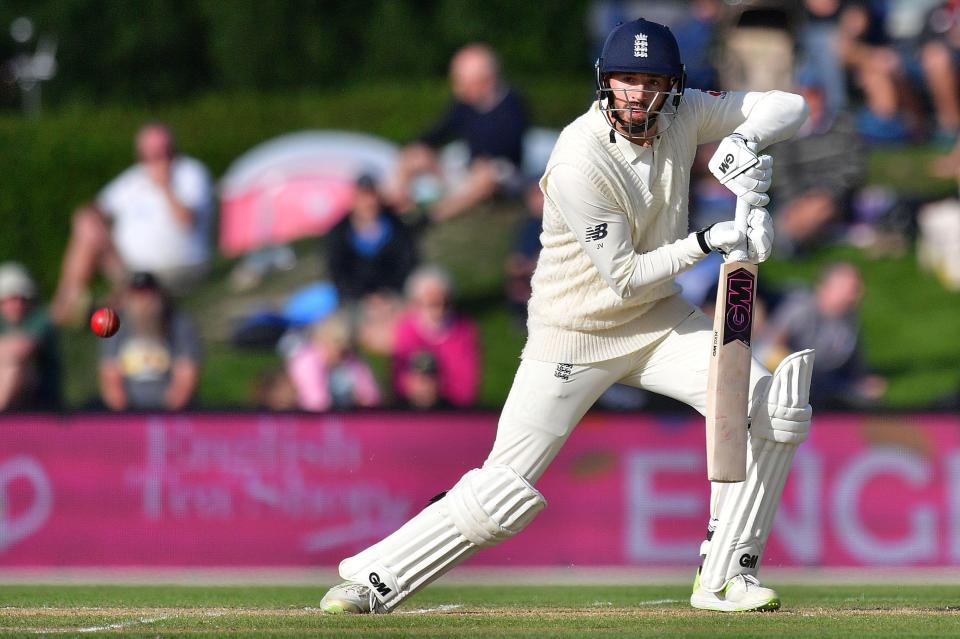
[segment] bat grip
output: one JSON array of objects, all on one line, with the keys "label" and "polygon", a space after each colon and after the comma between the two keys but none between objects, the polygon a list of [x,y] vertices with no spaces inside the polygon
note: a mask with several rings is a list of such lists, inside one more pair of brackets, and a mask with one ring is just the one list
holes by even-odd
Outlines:
[{"label": "bat grip", "polygon": [[[735,228],[746,237],[747,227],[747,217],[751,207],[746,201],[738,198],[734,220]],[[746,239],[744,239],[737,247],[728,253],[727,261],[734,262],[742,262],[747,261],[748,255]]]},{"label": "bat grip", "polygon": [[[730,251],[727,261],[734,262],[744,262],[748,260],[748,255],[746,235],[748,226],[747,219],[751,208],[750,204],[738,197],[735,213],[734,223],[736,228],[745,238],[738,247]],[[748,141],[747,146],[750,150],[756,152],[758,148],[757,142]]]}]

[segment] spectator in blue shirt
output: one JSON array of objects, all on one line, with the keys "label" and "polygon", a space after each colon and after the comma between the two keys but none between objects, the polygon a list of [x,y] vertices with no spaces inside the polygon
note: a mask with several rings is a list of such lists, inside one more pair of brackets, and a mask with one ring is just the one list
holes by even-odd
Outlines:
[{"label": "spectator in blue shirt", "polygon": [[407,278],[418,261],[414,235],[392,210],[382,202],[376,181],[370,176],[364,175],[357,179],[352,211],[332,229],[327,238],[328,267],[339,297],[346,302],[358,302],[370,294],[386,292],[400,294]]}]

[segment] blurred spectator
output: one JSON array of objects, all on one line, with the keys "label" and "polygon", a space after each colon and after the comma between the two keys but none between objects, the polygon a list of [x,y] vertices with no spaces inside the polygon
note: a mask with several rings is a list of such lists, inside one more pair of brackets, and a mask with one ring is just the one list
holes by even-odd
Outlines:
[{"label": "blurred spectator", "polygon": [[352,309],[354,316],[354,325],[358,344],[365,350],[376,355],[391,355],[394,351],[397,323],[404,311],[404,301],[402,297],[391,293],[375,293],[367,296],[360,307]]},{"label": "blurred spectator", "polygon": [[402,151],[392,189],[392,197],[401,211],[410,209],[419,200],[432,200],[436,196],[411,193],[415,178],[428,173],[443,180],[436,151],[443,143],[462,138],[469,150],[469,165],[461,184],[446,184],[446,192],[429,206],[429,215],[436,220],[448,219],[502,191],[510,192],[516,189],[521,178],[522,142],[527,123],[525,111],[518,94],[502,81],[498,58],[488,46],[474,42],[464,47],[455,54],[450,63],[450,78],[453,100],[446,112],[430,131]]},{"label": "blurred spectator", "polygon": [[368,364],[357,355],[353,347],[349,320],[341,312],[328,317],[314,326],[310,332],[309,337],[288,356],[286,367],[287,373],[297,393],[298,406],[304,410],[317,411],[339,410],[375,406],[380,403],[380,394],[373,374]]},{"label": "blurred spectator", "polygon": [[907,195],[902,194],[895,188],[887,184],[871,184],[858,189],[852,200],[850,223],[846,230],[846,240],[848,244],[864,250],[865,254],[874,259],[903,256],[908,250],[916,234],[917,222],[916,203]]},{"label": "blurred spectator", "polygon": [[876,4],[862,0],[845,2],[839,14],[837,52],[858,88],[863,92],[865,103],[864,108],[857,117],[859,130],[872,142],[896,142],[906,140],[910,128],[916,128],[919,123],[905,120],[904,115],[916,112],[917,108],[914,91],[910,89],[901,57],[892,46],[884,27],[883,15],[879,12]]},{"label": "blurred spectator", "polygon": [[506,282],[505,289],[509,307],[514,315],[525,322],[526,318],[526,306],[531,293],[530,282],[541,249],[540,236],[542,229],[542,221],[544,197],[538,182],[531,182],[525,193],[525,203],[528,216],[518,227],[514,235],[514,243],[505,263]]},{"label": "blurred spectator", "polygon": [[56,332],[45,309],[36,304],[36,287],[27,270],[19,263],[7,262],[0,265],[0,410],[51,410],[60,407],[60,360]]},{"label": "blurred spectator", "polygon": [[950,199],[928,203],[921,207],[917,215],[918,234],[917,241],[917,260],[922,269],[935,274],[943,286],[949,291],[960,292],[960,200]]},{"label": "blurred spectator", "polygon": [[476,400],[480,375],[480,348],[476,324],[471,320],[456,314],[451,307],[452,282],[448,273],[436,266],[424,266],[415,271],[408,280],[406,287],[409,308],[396,326],[392,366],[394,391],[400,402],[409,403],[417,380],[411,381],[411,362],[416,354],[429,353],[435,360],[439,399],[457,407],[470,406]]},{"label": "blurred spectator", "polygon": [[807,77],[816,79],[822,85],[824,106],[829,113],[839,113],[847,105],[847,81],[843,65],[839,55],[839,19],[843,4],[842,0],[804,0],[805,20],[797,35],[801,51],[801,71]]},{"label": "blurred spectator", "polygon": [[720,88],[727,90],[746,91],[790,90],[791,75],[795,65],[796,30],[800,8],[799,3],[779,0],[752,0],[748,2],[726,2],[720,20],[721,36],[717,39],[720,46],[718,68]]},{"label": "blurred spectator", "polygon": [[440,382],[436,357],[430,352],[424,351],[415,353],[409,359],[406,370],[401,373],[403,381],[405,395],[402,399],[402,404],[407,407],[419,410],[433,410],[451,408],[452,404],[440,395]]},{"label": "blurred spectator", "polygon": [[811,389],[811,401],[817,406],[843,406],[863,408],[876,403],[886,391],[887,383],[882,377],[869,373],[863,360],[858,311],[864,292],[864,284],[859,270],[851,263],[836,263],[827,268],[812,291],[801,291],[788,296],[774,312],[765,328],[759,351],[761,357],[771,369],[787,354],[805,348],[815,348],[817,357]]},{"label": "blurred spectator", "polygon": [[382,201],[376,182],[371,176],[365,175],[357,179],[352,211],[332,229],[327,239],[329,272],[342,302],[358,302],[370,294],[386,291],[399,294],[417,259],[415,241],[412,233]]},{"label": "blurred spectator", "polygon": [[776,238],[780,251],[788,254],[797,248],[808,248],[813,241],[820,238],[828,226],[842,220],[847,213],[853,193],[864,181],[866,173],[865,153],[853,120],[846,112],[829,112],[825,92],[816,78],[800,77],[797,91],[806,98],[810,114],[799,132],[792,138],[771,147],[769,152],[776,157],[774,181],[771,196],[775,207],[774,216],[777,226]]},{"label": "blurred spectator", "polygon": [[943,177],[957,177],[960,172],[960,99],[958,76],[960,61],[960,2],[952,0],[935,8],[925,16],[920,53],[924,78],[931,95],[938,128],[937,141],[955,143],[951,152],[934,163],[934,173]]},{"label": "blurred spectator", "polygon": [[148,272],[137,272],[132,277],[125,293],[121,310],[121,325],[117,335],[102,342],[99,372],[101,396],[105,405],[114,410],[181,410],[193,400],[199,380],[200,360],[200,340],[194,325],[187,315],[179,310],[163,289],[158,279]]},{"label": "blurred spectator", "polygon": [[298,406],[298,400],[297,391],[284,368],[264,370],[256,379],[253,386],[253,394],[254,404],[257,409],[275,411],[297,410]]},{"label": "blurred spectator", "polygon": [[60,280],[53,304],[54,319],[59,323],[74,323],[82,318],[89,302],[87,288],[98,271],[102,272],[118,290],[132,271],[151,271],[171,292],[182,293],[198,283],[206,273],[210,256],[207,236],[213,205],[211,181],[206,168],[198,160],[178,154],[171,130],[164,124],[150,123],[138,130],[135,143],[138,162],[110,182],[98,195],[95,203],[80,207],[74,215],[71,234],[62,263]]},{"label": "blurred spectator", "polygon": [[228,281],[231,289],[235,292],[245,292],[257,288],[272,271],[288,271],[294,269],[297,261],[296,254],[288,244],[274,244],[250,251],[231,270]]},{"label": "blurred spectator", "polygon": [[958,86],[958,60],[960,60],[960,1],[950,0],[929,11],[925,16],[919,51],[924,80],[929,92],[933,104],[937,127],[935,139],[945,143],[953,143],[960,131],[960,86]]},{"label": "blurred spectator", "polygon": [[[588,28],[591,40],[591,52],[598,52],[612,29],[620,24],[641,18],[667,25],[675,32],[673,27],[683,21],[690,11],[689,3],[685,1],[669,0],[590,0],[587,16]],[[681,49],[685,59],[685,51]],[[595,57],[589,61],[594,63]]]},{"label": "blurred spectator", "polygon": [[680,48],[687,76],[687,87],[696,89],[709,90],[718,88],[717,74],[711,58],[720,4],[719,0],[692,0],[688,11],[681,20],[671,23],[671,27]]}]

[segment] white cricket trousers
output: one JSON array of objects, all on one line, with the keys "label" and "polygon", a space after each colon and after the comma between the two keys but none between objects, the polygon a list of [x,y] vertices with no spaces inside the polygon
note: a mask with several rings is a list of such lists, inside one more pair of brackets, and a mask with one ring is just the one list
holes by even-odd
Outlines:
[{"label": "white cricket trousers", "polygon": [[[518,533],[545,504],[542,496],[531,486],[542,475],[585,412],[607,388],[618,381],[680,400],[704,413],[712,323],[697,310],[662,339],[630,355],[588,366],[525,360],[520,365],[500,419],[493,448],[482,469],[469,472],[440,500],[433,502],[393,534],[356,555],[343,560],[339,568],[341,576],[348,581],[367,583],[376,588],[382,609],[388,611],[480,549]],[[711,504],[711,526],[721,510],[729,485],[713,484]],[[756,361],[751,370],[750,396],[754,397],[759,381],[770,374]],[[730,559],[727,552],[718,560],[723,578]]]},{"label": "white cricket trousers", "polygon": [[[688,404],[701,414],[705,414],[709,359],[712,340],[712,321],[696,309],[664,338],[636,352],[611,360],[585,365],[544,362],[526,359],[521,362],[499,420],[494,446],[484,465],[509,465],[533,485],[545,471],[577,424],[592,405],[613,383],[622,383],[666,396]],[[759,381],[771,373],[755,359],[752,363],[749,390],[751,408]]]}]

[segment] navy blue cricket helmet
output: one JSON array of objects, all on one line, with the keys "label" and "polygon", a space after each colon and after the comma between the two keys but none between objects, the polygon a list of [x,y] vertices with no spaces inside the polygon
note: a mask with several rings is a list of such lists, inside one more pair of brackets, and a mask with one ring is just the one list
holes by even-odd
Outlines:
[{"label": "navy blue cricket helmet", "polygon": [[[596,64],[596,87],[601,109],[605,112],[612,131],[617,131],[616,124],[621,126],[620,131],[631,138],[645,138],[664,133],[681,103],[686,81],[686,75],[677,40],[667,26],[640,18],[634,21],[619,24],[608,35]],[[670,92],[654,92],[667,95],[664,100],[658,100],[658,96],[652,96],[646,109],[647,117],[641,125],[631,124],[622,114],[630,109],[614,108],[614,90],[609,87],[609,73],[628,72],[669,76],[672,80]],[[658,123],[654,133],[649,132]]]}]

